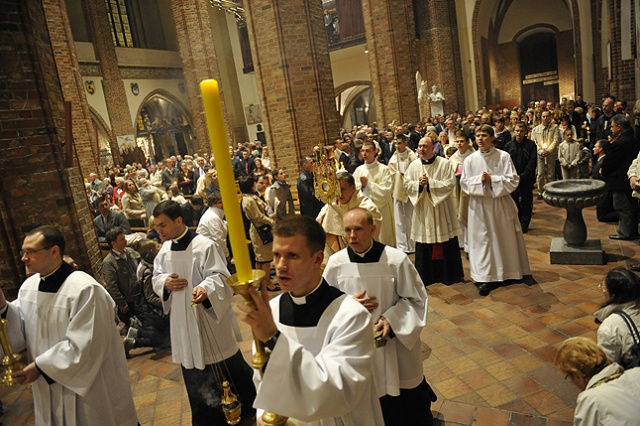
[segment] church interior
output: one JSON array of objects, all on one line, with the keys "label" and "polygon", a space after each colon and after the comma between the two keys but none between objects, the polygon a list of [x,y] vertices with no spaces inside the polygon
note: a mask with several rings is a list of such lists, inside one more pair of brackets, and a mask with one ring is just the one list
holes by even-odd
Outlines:
[{"label": "church interior", "polygon": [[[640,95],[640,0],[286,0],[0,0],[0,59],[0,286],[11,300],[27,276],[20,255],[23,236],[35,224],[57,224],[67,237],[67,251],[84,271],[97,275],[103,260],[84,186],[91,172],[105,178],[105,168],[147,161],[155,163],[168,156],[211,152],[209,136],[199,83],[212,78],[220,82],[228,143],[234,145],[264,138],[273,163],[288,171],[290,183],[296,184],[300,158],[311,153],[314,145],[333,143],[342,130],[365,124],[412,123],[439,113],[446,115],[483,109],[512,108],[542,99],[559,102],[564,98],[599,103],[604,92],[633,105]],[[592,317],[602,302],[598,287],[609,268],[631,264],[640,254],[638,241],[608,241],[615,224],[597,222],[594,208],[583,211],[590,238],[601,238],[608,264],[596,266],[549,264],[550,239],[562,236],[563,212],[536,199],[530,230],[525,236],[532,272],[530,279],[500,288],[481,299],[469,278],[464,283],[429,285],[429,318],[421,337],[424,374],[439,398],[431,407],[441,425],[571,425],[578,390],[553,368],[553,357],[560,342],[573,335],[594,338],[597,326]],[[136,349],[128,363],[135,404],[141,425],[190,424],[190,414],[179,366],[172,363],[170,353]],[[33,404],[29,387],[0,388],[5,424],[33,424]],[[251,357],[251,329],[243,324],[243,355]],[[430,91],[441,93],[438,105],[423,100]],[[468,260],[463,259],[466,278],[469,272]]]}]

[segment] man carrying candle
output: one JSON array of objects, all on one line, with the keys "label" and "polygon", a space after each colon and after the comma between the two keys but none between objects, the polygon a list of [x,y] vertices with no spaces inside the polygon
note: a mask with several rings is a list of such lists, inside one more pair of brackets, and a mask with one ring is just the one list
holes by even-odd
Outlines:
[{"label": "man carrying candle", "polygon": [[242,338],[234,333],[235,321],[231,307],[233,291],[224,281],[229,275],[222,250],[211,240],[188,229],[184,223],[180,205],[173,201],[164,201],[154,208],[154,226],[165,242],[154,260],[153,286],[156,293],[161,297],[164,313],[170,315],[170,329],[173,361],[181,364],[185,385],[191,408],[193,425],[227,425],[219,400],[223,396],[222,379],[230,381],[232,390],[242,403],[242,425],[254,424],[256,412],[252,407],[255,396],[255,389],[251,380],[252,370],[243,358],[236,342]]},{"label": "man carrying candle", "polygon": [[248,290],[256,306],[236,305],[241,319],[251,326],[255,337],[264,343],[272,351],[261,380],[256,377],[258,392],[255,403],[256,407],[301,421],[317,424],[337,424],[371,426],[384,425],[374,387],[372,354],[374,350],[371,317],[365,308],[353,299],[323,280],[321,270],[324,254],[325,235],[321,226],[308,216],[295,216],[278,223],[273,231],[274,237],[273,250],[279,284],[287,292],[269,301],[264,282],[261,295],[253,288]]}]

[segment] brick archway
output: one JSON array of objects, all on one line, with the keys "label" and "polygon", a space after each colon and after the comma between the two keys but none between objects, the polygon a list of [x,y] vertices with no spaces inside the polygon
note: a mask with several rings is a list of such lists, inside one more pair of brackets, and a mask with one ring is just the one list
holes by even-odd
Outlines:
[{"label": "brick archway", "polygon": [[[478,32],[478,17],[482,4],[486,0],[476,0],[473,11],[472,20],[472,36],[474,56],[474,63],[477,92],[476,94],[479,106],[486,104],[486,90],[484,82],[484,73],[481,66],[480,60],[482,55]],[[583,90],[582,63],[582,49],[580,41],[580,20],[578,0],[563,0],[568,7],[572,20],[573,42],[575,61],[575,92],[580,94]],[[513,2],[510,0],[505,3],[507,6],[504,11],[497,17],[501,23],[508,8]],[[546,24],[540,23],[539,27]]]}]

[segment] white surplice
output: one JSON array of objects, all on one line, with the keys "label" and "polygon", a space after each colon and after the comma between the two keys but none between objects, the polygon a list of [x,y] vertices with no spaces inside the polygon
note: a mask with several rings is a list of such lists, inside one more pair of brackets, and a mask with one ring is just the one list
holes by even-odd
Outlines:
[{"label": "white surplice", "polygon": [[468,147],[463,155],[458,149],[449,159],[456,173],[456,188],[454,194],[456,202],[456,206],[458,213],[458,218],[461,227],[462,233],[459,239],[459,246],[468,252],[467,232],[468,214],[468,207],[469,203],[468,194],[460,190],[460,180],[462,167],[465,159],[469,157],[475,151],[473,147]]},{"label": "white surplice", "polygon": [[[165,241],[154,261],[153,286],[156,293],[161,297],[164,313],[170,315],[170,325],[172,356],[173,361],[189,369],[196,368],[202,370],[207,365],[223,361],[238,352],[239,329],[231,308],[233,291],[224,281],[229,275],[221,249],[209,239],[200,235],[195,235],[185,251],[171,251],[172,241]],[[165,280],[171,272],[188,281],[187,287],[183,290],[171,292],[167,300],[163,298]],[[205,309],[202,303],[192,307],[191,301],[193,288],[197,286],[204,288],[212,308]]]},{"label": "white surplice", "polygon": [[[357,190],[362,191],[365,196],[372,200],[382,215],[382,222],[380,226],[379,241],[387,245],[396,247],[395,226],[392,195],[393,187],[393,179],[388,167],[376,161],[370,164],[364,164],[360,166],[354,171],[353,176],[355,180]],[[363,189],[360,180],[362,176],[367,177],[368,181],[367,185]]]},{"label": "white surplice", "polygon": [[423,283],[417,271],[406,254],[395,248],[385,246],[377,262],[355,263],[350,260],[349,249],[344,249],[330,258],[324,271],[325,280],[352,297],[365,289],[367,296],[375,296],[379,306],[371,313],[373,324],[383,315],[388,321],[395,337],[388,338],[385,346],[376,348],[374,355],[377,392],[378,398],[386,395],[399,396],[401,389],[414,389],[424,380],[421,355],[420,334],[426,324],[427,314],[427,294]]},{"label": "white surplice", "polygon": [[127,365],[121,340],[115,324],[115,303],[103,286],[86,273],[77,271],[69,275],[57,292],[53,293],[39,291],[40,274],[35,274],[26,280],[19,291],[18,299],[8,306],[9,337],[15,353],[26,347],[29,362],[35,361],[40,370],[56,382],[49,384],[42,375],[32,385],[36,425],[104,425],[109,426],[137,424],[137,416],[133,402]]},{"label": "white surplice", "polygon": [[[491,148],[488,152],[476,151],[464,161],[460,188],[470,196],[468,220],[469,232],[468,236],[470,275],[475,282],[499,282],[511,279],[518,279],[530,274],[529,263],[524,238],[518,216],[517,207],[510,195],[518,186],[519,178],[509,154],[496,148]],[[482,174],[485,170],[491,174],[491,183],[482,183]]]},{"label": "white surplice", "polygon": [[[342,294],[330,302],[320,315],[317,323],[300,326],[282,324],[281,297],[292,297],[287,293],[270,300],[273,317],[278,329],[281,333],[272,351],[262,380],[257,373],[253,376],[258,390],[254,407],[288,416],[299,424],[307,426],[336,426],[340,425],[383,426],[383,422],[379,402],[374,387],[372,354],[374,350],[371,318],[365,308],[350,297]],[[307,298],[292,298],[289,304],[304,305]],[[316,291],[329,288],[324,282]],[[300,318],[303,322],[308,318]]]},{"label": "white surplice", "polygon": [[404,153],[400,153],[396,150],[390,159],[388,165],[389,170],[393,177],[393,191],[396,243],[397,248],[409,253],[415,251],[415,243],[411,237],[411,224],[413,213],[413,204],[410,202],[408,193],[404,185],[404,174],[411,163],[418,158],[414,152],[407,148]]},{"label": "white surplice", "polygon": [[[453,167],[448,160],[437,156],[433,164],[423,164],[421,159],[417,159],[410,164],[404,176],[404,182],[414,209],[411,231],[411,237],[417,242],[427,244],[444,243],[461,234],[453,193],[456,185],[456,180]],[[429,180],[428,187],[420,191],[419,179],[425,172]]]},{"label": "white surplice", "polygon": [[222,250],[226,259],[230,256],[227,245],[228,229],[226,221],[224,219],[224,211],[217,207],[211,205],[204,213],[200,219],[196,232],[214,241]]}]

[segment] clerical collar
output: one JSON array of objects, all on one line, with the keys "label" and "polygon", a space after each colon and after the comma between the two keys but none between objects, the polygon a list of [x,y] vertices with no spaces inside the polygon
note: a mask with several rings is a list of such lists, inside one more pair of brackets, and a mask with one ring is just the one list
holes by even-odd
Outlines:
[{"label": "clerical collar", "polygon": [[489,149],[485,151],[481,150],[480,149],[481,154],[485,155],[489,154],[493,151],[493,147],[490,147]]},{"label": "clerical collar", "polygon": [[433,156],[431,159],[425,160],[421,157],[420,159],[423,165],[424,164],[431,164],[435,162],[437,157],[438,156],[434,155]]},{"label": "clerical collar", "polygon": [[45,276],[41,276],[41,278],[38,289],[39,291],[49,293],[56,293],[60,288],[65,281],[75,270],[72,266],[63,261],[61,265],[53,272]]},{"label": "clerical collar", "polygon": [[178,238],[172,240],[171,251],[185,251],[193,239],[197,234],[193,231],[186,228],[185,232]]},{"label": "clerical collar", "polygon": [[306,298],[311,296],[321,285],[323,281],[322,277],[318,284],[311,292],[304,296],[297,297],[290,293],[291,298],[293,302],[297,305],[303,305],[307,303]]},{"label": "clerical collar", "polygon": [[377,167],[379,161],[375,160],[371,163],[367,163],[365,162],[364,164],[367,169],[371,169],[372,168]]},{"label": "clerical collar", "polygon": [[352,249],[353,252],[358,256],[362,258],[364,258],[367,254],[372,248],[374,244],[374,240],[372,238],[370,246],[363,252],[358,252]]},{"label": "clerical collar", "polygon": [[347,253],[351,262],[356,263],[374,263],[379,262],[386,245],[377,241],[373,240],[371,247],[367,251],[363,253],[358,253],[349,247],[347,249]]},{"label": "clerical collar", "polygon": [[[338,289],[329,285],[323,278],[321,284],[309,294],[304,297],[294,299],[289,292],[282,294],[279,301],[279,322],[284,325],[296,327],[316,327],[328,306],[336,299],[342,296],[344,293]],[[304,304],[298,304],[301,300]]]}]

